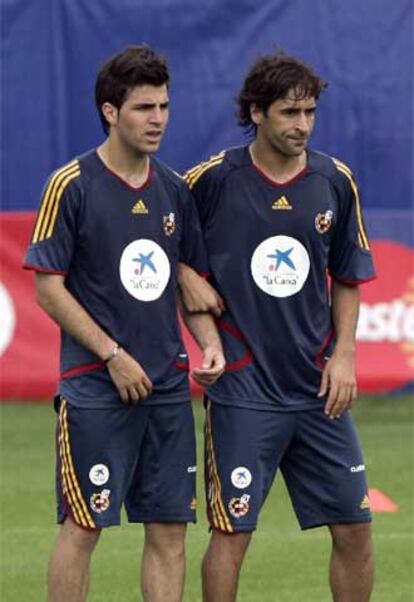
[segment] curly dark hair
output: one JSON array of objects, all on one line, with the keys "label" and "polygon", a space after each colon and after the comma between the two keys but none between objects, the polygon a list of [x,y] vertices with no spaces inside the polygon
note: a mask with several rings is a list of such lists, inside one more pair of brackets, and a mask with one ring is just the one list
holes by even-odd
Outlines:
[{"label": "curly dark hair", "polygon": [[105,62],[100,69],[97,76],[95,87],[95,100],[100,119],[105,133],[109,132],[109,126],[101,110],[102,105],[107,101],[119,110],[125,101],[128,93],[133,87],[144,85],[161,86],[169,83],[169,73],[166,59],[145,44],[128,47]]},{"label": "curly dark hair", "polygon": [[290,90],[294,89],[297,100],[312,97],[317,100],[323,90],[327,87],[327,83],[314,73],[312,68],[294,57],[283,52],[279,51],[274,54],[258,58],[246,76],[243,86],[236,101],[238,105],[238,109],[236,113],[238,124],[245,128],[249,134],[256,131],[256,126],[251,118],[251,105],[255,104],[266,115],[271,104],[277,100],[286,96]]}]

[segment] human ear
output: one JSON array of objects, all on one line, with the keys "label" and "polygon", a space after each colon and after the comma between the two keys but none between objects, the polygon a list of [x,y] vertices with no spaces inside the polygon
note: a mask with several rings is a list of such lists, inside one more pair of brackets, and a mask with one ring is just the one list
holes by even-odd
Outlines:
[{"label": "human ear", "polygon": [[254,103],[253,102],[250,106],[250,114],[252,122],[256,125],[260,125],[262,123],[263,117],[263,110],[260,108]]},{"label": "human ear", "polygon": [[118,110],[115,106],[108,102],[104,102],[101,108],[102,113],[109,125],[116,125],[118,118]]}]

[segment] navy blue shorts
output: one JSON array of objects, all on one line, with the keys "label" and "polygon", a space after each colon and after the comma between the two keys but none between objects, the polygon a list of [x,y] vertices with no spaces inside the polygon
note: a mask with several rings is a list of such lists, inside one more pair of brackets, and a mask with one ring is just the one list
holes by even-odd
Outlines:
[{"label": "navy blue shorts", "polygon": [[124,504],[129,522],[143,522],[176,523],[195,522],[195,482],[196,460],[194,422],[191,403],[187,401],[182,403],[159,405],[126,405],[119,408],[97,409],[84,409],[72,406],[62,398],[60,404],[57,431],[57,488],[58,522],[62,523],[68,515],[81,527],[93,529],[119,524],[121,508]]},{"label": "navy blue shorts", "polygon": [[299,412],[275,412],[251,410],[208,402],[205,429],[205,468],[207,509],[210,526],[225,533],[255,531],[259,514],[280,466],[297,518],[302,530],[323,525],[367,522],[371,519],[364,461],[352,419],[349,411],[334,421],[325,416],[322,409]]}]

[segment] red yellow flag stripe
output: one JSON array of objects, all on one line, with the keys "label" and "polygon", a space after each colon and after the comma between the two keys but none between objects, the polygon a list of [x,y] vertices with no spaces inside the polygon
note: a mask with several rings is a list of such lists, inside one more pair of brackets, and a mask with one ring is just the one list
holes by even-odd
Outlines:
[{"label": "red yellow flag stripe", "polygon": [[209,484],[209,498],[208,503],[211,515],[211,519],[214,527],[219,530],[224,532],[231,533],[234,531],[225,509],[221,494],[221,484],[217,469],[213,443],[211,423],[211,402],[209,401],[207,406],[205,428],[206,461],[206,465]]},{"label": "red yellow flag stripe", "polygon": [[51,237],[55,225],[61,198],[64,191],[70,181],[76,178],[80,175],[79,161],[75,160],[55,172],[48,184],[43,196],[38,214],[32,239],[33,244]]},{"label": "red yellow flag stripe", "polygon": [[59,423],[58,446],[60,458],[61,479],[63,491],[67,501],[71,509],[75,522],[82,527],[95,529],[96,526],[90,514],[87,506],[81,492],[72,461],[67,418],[67,404],[65,400],[62,400],[59,415]]},{"label": "red yellow flag stripe", "polygon": [[213,156],[207,161],[202,163],[187,171],[185,175],[184,174],[184,179],[187,183],[190,188],[191,189],[204,172],[216,165],[219,165],[224,159],[225,155],[225,151],[222,151],[218,154]]},{"label": "red yellow flag stripe", "polygon": [[358,233],[358,242],[361,248],[368,250],[370,249],[369,241],[365,229],[362,216],[359,193],[354,179],[351,170],[343,163],[337,159],[333,158],[333,160],[338,170],[342,173],[347,177],[349,181],[355,198],[357,219],[358,223],[359,232]]}]

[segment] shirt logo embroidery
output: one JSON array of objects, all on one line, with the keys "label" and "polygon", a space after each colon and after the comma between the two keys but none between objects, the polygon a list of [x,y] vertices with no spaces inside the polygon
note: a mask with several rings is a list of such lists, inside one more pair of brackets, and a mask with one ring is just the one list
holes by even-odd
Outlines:
[{"label": "shirt logo embroidery", "polygon": [[171,236],[175,231],[176,227],[175,214],[171,212],[167,216],[163,216],[163,221],[164,231],[167,236]]},{"label": "shirt logo embroidery", "polygon": [[330,209],[324,212],[326,213],[318,213],[315,218],[315,227],[317,231],[321,234],[323,234],[328,231],[331,227],[333,219],[333,213]]},{"label": "shirt logo embroidery", "polygon": [[272,207],[273,210],[290,210],[293,208],[286,196],[282,196],[277,200],[273,202]]},{"label": "shirt logo embroidery", "polygon": [[256,248],[252,256],[250,266],[251,274],[256,285],[264,292],[271,296],[282,298],[291,296],[300,292],[307,280],[310,268],[310,259],[307,250],[302,243],[293,237],[279,235],[263,240]]},{"label": "shirt logo embroidery", "polygon": [[149,212],[143,200],[139,199],[133,206],[131,212],[134,214],[148,214]]},{"label": "shirt logo embroidery", "polygon": [[123,285],[129,294],[140,301],[146,302],[150,302],[160,298],[169,282],[171,269],[169,259],[162,247],[155,242],[149,239],[137,239],[126,246],[121,256],[119,268],[120,278]]}]

